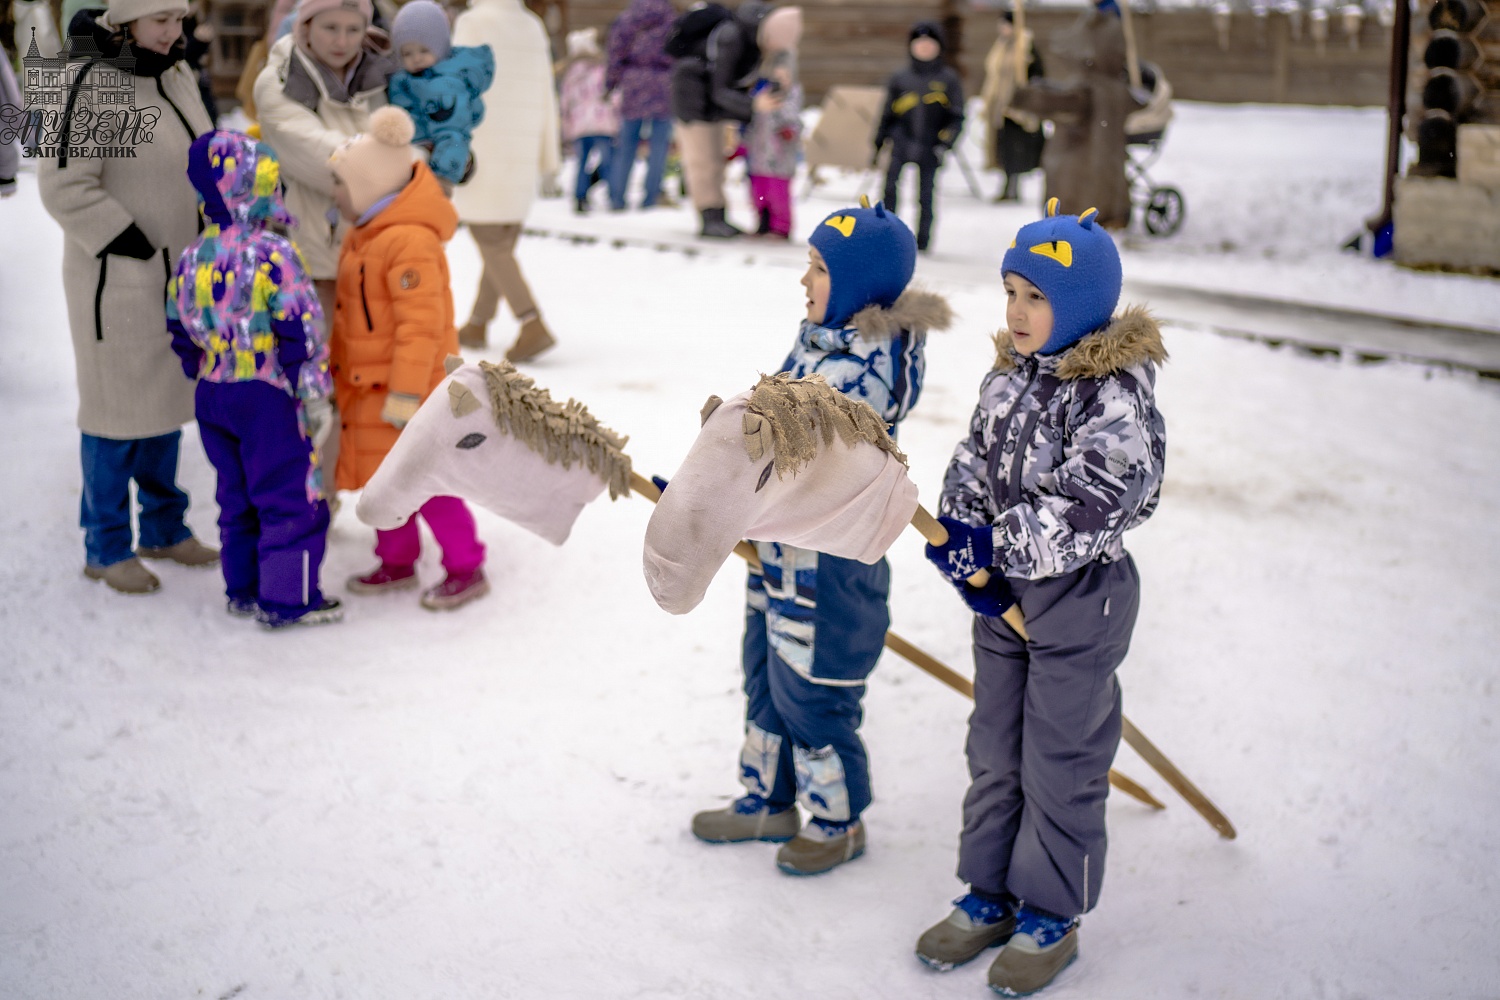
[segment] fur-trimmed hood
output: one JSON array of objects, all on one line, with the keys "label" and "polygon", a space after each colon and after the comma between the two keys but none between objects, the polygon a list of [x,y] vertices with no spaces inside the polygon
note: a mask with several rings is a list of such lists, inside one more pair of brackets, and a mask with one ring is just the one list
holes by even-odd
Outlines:
[{"label": "fur-trimmed hood", "polygon": [[861,335],[868,338],[889,337],[902,331],[923,332],[931,330],[947,330],[952,324],[953,314],[947,300],[937,293],[918,289],[907,289],[890,308],[874,305],[868,306],[855,313],[847,325],[856,328]]},{"label": "fur-trimmed hood", "polygon": [[[1113,318],[1107,327],[1086,336],[1070,348],[1055,356],[1055,376],[1065,380],[1098,378],[1124,371],[1148,361],[1159,365],[1168,359],[1158,323],[1144,306],[1130,306]],[[995,370],[1008,371],[1017,366],[1019,356],[1014,350],[1010,330],[1002,329],[995,336],[997,354]],[[1046,357],[1038,359],[1044,363],[1054,360]]]}]

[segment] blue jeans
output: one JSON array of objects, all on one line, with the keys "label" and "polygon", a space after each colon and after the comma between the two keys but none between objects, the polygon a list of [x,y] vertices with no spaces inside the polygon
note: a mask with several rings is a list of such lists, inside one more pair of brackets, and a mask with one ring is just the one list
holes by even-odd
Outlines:
[{"label": "blue jeans", "polygon": [[643,127],[648,127],[650,147],[642,207],[648,208],[654,206],[660,197],[662,179],[672,134],[672,123],[670,119],[627,119],[622,121],[615,147],[615,161],[611,171],[609,185],[611,205],[617,209],[625,209],[627,187],[635,161]]},{"label": "blue jeans", "polygon": [[141,439],[114,440],[83,434],[81,443],[82,483],[80,526],[84,529],[87,564],[102,568],[132,558],[130,482],[135,480],[139,505],[139,544],[146,548],[170,547],[192,536],[183,519],[190,500],[175,483],[181,435],[180,430],[163,435]]},{"label": "blue jeans", "polygon": [[578,161],[578,170],[575,191],[575,198],[580,201],[586,199],[589,190],[593,183],[591,169],[588,164],[593,157],[594,150],[598,150],[598,168],[602,178],[607,180],[611,173],[613,137],[606,135],[591,135],[578,137],[574,142]]}]

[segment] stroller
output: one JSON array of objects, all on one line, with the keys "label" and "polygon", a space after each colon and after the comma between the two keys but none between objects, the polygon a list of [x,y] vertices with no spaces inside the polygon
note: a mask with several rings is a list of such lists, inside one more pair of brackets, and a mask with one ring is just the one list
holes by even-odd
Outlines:
[{"label": "stroller", "polygon": [[1149,96],[1145,107],[1129,115],[1125,121],[1127,159],[1125,169],[1130,191],[1133,212],[1139,213],[1146,231],[1153,236],[1170,236],[1179,229],[1185,216],[1185,204],[1181,192],[1174,187],[1156,185],[1147,171],[1159,158],[1166,128],[1173,115],[1171,106],[1172,88],[1159,67],[1144,61],[1140,63],[1141,84]]}]

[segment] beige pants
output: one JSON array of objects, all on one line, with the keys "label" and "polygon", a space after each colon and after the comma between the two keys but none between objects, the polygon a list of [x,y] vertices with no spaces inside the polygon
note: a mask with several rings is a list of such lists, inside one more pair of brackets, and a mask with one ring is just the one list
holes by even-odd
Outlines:
[{"label": "beige pants", "polygon": [[524,322],[538,312],[536,305],[514,255],[515,246],[521,233],[521,224],[469,224],[469,229],[478,247],[483,263],[483,270],[469,322],[482,327],[494,319],[502,298],[509,303],[510,310],[518,320]]},{"label": "beige pants", "polygon": [[697,210],[724,208],[726,204],[724,189],[726,162],[724,151],[724,125],[718,122],[678,122],[676,126],[684,174],[689,196]]}]

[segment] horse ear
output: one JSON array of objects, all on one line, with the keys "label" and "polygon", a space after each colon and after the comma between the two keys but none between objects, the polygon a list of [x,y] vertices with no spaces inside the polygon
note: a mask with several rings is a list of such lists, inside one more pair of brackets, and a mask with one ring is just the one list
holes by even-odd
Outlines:
[{"label": "horse ear", "polygon": [[700,427],[705,424],[716,409],[722,404],[723,400],[718,395],[711,395],[705,402],[700,411]]},{"label": "horse ear", "polygon": [[449,355],[445,357],[444,364],[445,375],[450,375],[456,370],[464,365],[465,361],[461,355]]},{"label": "horse ear", "polygon": [[481,403],[471,390],[460,382],[455,381],[449,383],[449,400],[451,412],[455,418],[461,418],[480,408]]}]

